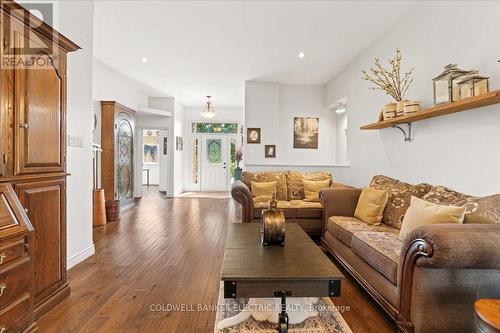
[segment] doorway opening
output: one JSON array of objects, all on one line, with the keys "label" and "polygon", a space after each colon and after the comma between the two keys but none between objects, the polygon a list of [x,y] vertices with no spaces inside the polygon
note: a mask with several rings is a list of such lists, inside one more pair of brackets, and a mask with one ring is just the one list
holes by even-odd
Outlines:
[{"label": "doorway opening", "polygon": [[169,134],[168,129],[157,129],[149,128],[142,130],[142,168],[141,170],[142,186],[148,188],[156,189],[161,192],[166,192],[168,188],[168,166],[169,162],[168,135]]},{"label": "doorway opening", "polygon": [[191,130],[192,139],[191,144],[191,181],[193,190],[214,192],[219,191],[228,191],[234,181],[236,162],[236,152],[238,141],[238,129],[239,127],[237,123],[191,123]]}]

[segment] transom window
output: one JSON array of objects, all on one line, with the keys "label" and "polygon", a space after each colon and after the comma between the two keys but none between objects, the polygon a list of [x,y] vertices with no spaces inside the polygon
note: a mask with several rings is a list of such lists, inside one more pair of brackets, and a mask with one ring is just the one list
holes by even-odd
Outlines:
[{"label": "transom window", "polygon": [[191,125],[191,132],[194,133],[212,133],[210,134],[219,133],[229,134],[238,132],[238,123],[201,123],[193,122]]}]

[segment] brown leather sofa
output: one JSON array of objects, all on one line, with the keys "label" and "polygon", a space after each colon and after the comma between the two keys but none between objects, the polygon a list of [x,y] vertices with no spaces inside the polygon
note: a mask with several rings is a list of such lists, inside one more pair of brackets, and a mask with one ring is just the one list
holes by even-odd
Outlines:
[{"label": "brown leather sofa", "polygon": [[[443,187],[424,184],[411,185],[383,176],[375,176],[370,186],[389,190],[389,200],[384,213],[383,224],[376,226],[369,225],[353,217],[362,189],[323,189],[320,196],[324,207],[325,228],[322,237],[322,244],[327,249],[394,320],[400,332],[430,333],[439,332],[473,332],[474,301],[481,298],[500,298],[500,223],[500,195],[478,198],[462,194]],[[399,227],[412,195],[436,203],[466,206],[467,210],[464,224],[449,224],[429,225],[413,230],[403,241],[399,240]]]},{"label": "brown leather sofa", "polygon": [[264,202],[254,202],[251,191],[251,181],[277,181],[277,190],[278,208],[283,210],[287,221],[297,223],[311,236],[315,236],[319,237],[322,233],[323,221],[323,208],[321,202],[312,202],[304,201],[303,179],[312,180],[323,180],[330,179],[331,183],[330,187],[347,187],[347,186],[333,181],[331,174],[326,172],[304,173],[296,171],[278,172],[242,172],[241,181],[237,181],[233,184],[231,192],[234,199],[242,205],[242,222],[260,222],[261,214],[262,210],[268,208],[268,203]]}]

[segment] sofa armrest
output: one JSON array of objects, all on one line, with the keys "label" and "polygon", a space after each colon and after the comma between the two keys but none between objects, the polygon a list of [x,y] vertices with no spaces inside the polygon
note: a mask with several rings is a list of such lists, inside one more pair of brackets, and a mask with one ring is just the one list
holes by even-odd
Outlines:
[{"label": "sofa armrest", "polygon": [[[419,271],[419,279],[426,279],[422,272],[431,270],[440,271],[445,270],[450,272],[452,276],[460,280],[460,273],[470,269],[471,273],[475,276],[481,276],[480,270],[485,269],[485,276],[495,281],[495,274],[499,276],[500,268],[500,225],[484,224],[437,224],[419,227],[412,231],[403,242],[398,274],[398,285],[400,289],[400,316],[404,322],[411,322],[412,300],[416,298],[416,303],[421,302],[426,293],[439,293],[439,289],[446,295],[452,292],[453,285],[443,285],[442,290],[431,284],[431,290],[422,290],[422,286],[426,286],[427,281],[415,280],[414,272]],[[473,287],[470,291],[459,285],[460,289],[458,293],[464,295],[470,294],[470,298],[474,299],[477,292]],[[436,294],[437,299],[443,298]],[[455,283],[450,279],[449,284]],[[441,279],[440,283],[447,283]],[[491,295],[496,295],[494,291]]]},{"label": "sofa armrest", "polygon": [[413,244],[425,242],[430,246],[429,255],[419,257],[415,265],[436,268],[487,268],[500,269],[500,225],[494,224],[436,224],[434,225],[428,225],[417,228],[410,233],[403,242],[403,253],[409,251]]},{"label": "sofa armrest", "polygon": [[242,208],[242,222],[253,222],[253,198],[252,194],[250,190],[246,184],[240,181],[237,181],[233,183],[231,191],[232,196],[237,202],[241,204]]},{"label": "sofa armrest", "polygon": [[320,198],[323,208],[325,221],[332,216],[353,216],[362,190],[355,188],[328,188],[320,191]]}]

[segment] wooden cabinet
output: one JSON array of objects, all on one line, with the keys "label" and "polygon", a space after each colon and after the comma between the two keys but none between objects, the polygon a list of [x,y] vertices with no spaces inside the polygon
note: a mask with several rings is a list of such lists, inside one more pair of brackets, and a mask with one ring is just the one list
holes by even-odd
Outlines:
[{"label": "wooden cabinet", "polygon": [[118,220],[120,213],[120,207],[129,204],[133,201],[133,187],[134,181],[133,172],[134,150],[133,152],[135,125],[135,111],[128,108],[114,101],[101,101],[101,141],[102,155],[101,162],[101,183],[104,190],[106,202],[106,213],[108,221]]},{"label": "wooden cabinet", "polygon": [[33,277],[34,267],[32,259],[33,251],[33,228],[11,185],[7,183],[0,183],[0,332],[23,332],[36,330],[33,311],[34,307],[34,281]]},{"label": "wooden cabinet", "polygon": [[[70,293],[66,278],[66,139],[66,65],[67,53],[78,50],[78,46],[12,1],[1,0],[0,5],[0,41],[0,79],[0,186],[12,186],[11,196],[18,198],[23,217],[29,218],[34,226],[33,236],[11,239],[5,242],[1,236],[4,230],[10,230],[11,226],[2,226],[8,222],[9,210],[0,210],[0,296],[2,279],[17,286],[8,290],[16,295],[28,284],[33,289],[27,294],[11,297],[0,297],[0,333],[5,325],[7,332],[21,332],[26,329],[30,329],[29,318],[38,318]],[[7,273],[3,267],[1,254],[6,254],[3,263],[12,262]],[[26,266],[33,267],[33,273],[26,275]],[[30,250],[29,255],[21,252],[22,248]],[[21,263],[22,259],[29,263]]]},{"label": "wooden cabinet", "polygon": [[45,312],[61,299],[69,294],[69,289],[66,279],[66,232],[65,209],[66,205],[65,190],[65,178],[39,181],[18,183],[14,186],[19,199],[35,229],[35,235],[33,245],[34,252],[33,259],[36,268],[44,269],[36,269],[34,275],[35,289],[34,293],[36,314]]}]

